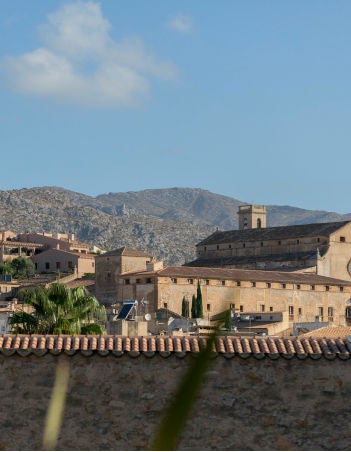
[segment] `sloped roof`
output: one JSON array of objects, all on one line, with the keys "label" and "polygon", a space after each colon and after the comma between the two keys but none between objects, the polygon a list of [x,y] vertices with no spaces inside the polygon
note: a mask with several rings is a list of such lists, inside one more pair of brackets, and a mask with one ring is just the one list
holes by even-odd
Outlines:
[{"label": "sloped roof", "polygon": [[305,284],[323,284],[328,285],[351,286],[351,282],[334,278],[317,275],[313,273],[304,273],[292,272],[257,270],[229,269],[209,267],[189,267],[185,266],[177,267],[169,266],[154,273],[159,276],[178,277],[201,279],[214,279],[251,281],[274,282]]},{"label": "sloped roof", "polygon": [[350,222],[351,221],[341,221],[343,222],[320,223],[306,224],[302,225],[282,226],[266,228],[259,228],[239,230],[221,231],[217,231],[197,244],[197,246],[244,241],[281,240],[279,239],[299,238],[311,236],[328,236]]},{"label": "sloped roof", "polygon": [[127,247],[123,247],[121,248],[109,251],[105,253],[98,255],[97,256],[97,257],[102,256],[102,257],[107,256],[121,256],[121,255],[129,257],[152,257],[152,255],[144,252],[133,249]]},{"label": "sloped roof", "polygon": [[[68,335],[9,335],[0,335],[0,354],[7,356],[17,354],[24,357],[31,354],[42,356],[48,353],[55,355],[63,353],[70,355],[79,353],[85,356],[91,356],[95,354],[104,356],[109,355],[118,357],[124,355],[134,358],[143,355],[150,358],[157,355],[164,357],[172,355],[182,358],[191,353],[198,353],[206,344],[206,337],[170,337],[166,336],[158,337],[149,336],[145,337],[129,337],[113,335],[94,335],[88,336],[76,335],[72,336]],[[257,359],[268,358],[274,360],[280,358],[290,359],[294,358],[303,359],[309,358],[318,359],[322,357],[329,360],[339,359],[344,360],[350,359],[351,345],[347,338],[325,338],[321,339],[293,337],[289,338],[272,337],[262,338],[246,338],[226,336],[221,336],[216,339],[213,352],[228,359],[237,356],[244,358],[252,357]]]},{"label": "sloped roof", "polygon": [[[270,261],[275,262],[283,262],[287,261],[290,262],[294,261],[298,262],[300,267],[303,261],[314,260],[316,259],[316,251],[304,251],[302,252],[289,253],[275,254],[270,254],[251,256],[236,256],[204,258],[199,258],[193,261],[189,262],[184,265],[189,266],[196,266],[219,267],[233,265],[239,265],[252,264]],[[290,264],[289,266],[290,272],[292,268]],[[324,253],[319,253],[322,255]]]},{"label": "sloped roof", "polygon": [[351,326],[346,327],[344,326],[327,326],[329,327],[325,327],[310,331],[307,332],[299,335],[299,338],[306,338],[310,337],[317,338],[325,338],[323,337],[334,338],[351,336]]}]

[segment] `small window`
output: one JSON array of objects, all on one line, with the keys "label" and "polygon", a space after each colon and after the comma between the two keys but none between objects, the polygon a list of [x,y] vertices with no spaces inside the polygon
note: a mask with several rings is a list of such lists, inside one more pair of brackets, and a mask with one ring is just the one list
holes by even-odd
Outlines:
[{"label": "small window", "polygon": [[261,242],[260,245],[262,248],[264,246],[263,242]]},{"label": "small window", "polygon": [[330,288],[327,284],[325,287],[326,292],[327,291],[331,290],[330,289]]},{"label": "small window", "polygon": [[260,310],[261,312],[265,312],[265,305],[263,304],[260,305]]},{"label": "small window", "polygon": [[300,290],[301,286],[300,284],[296,284],[296,289],[299,290]]},{"label": "small window", "polygon": [[318,315],[319,317],[323,317],[323,307],[318,307]]},{"label": "small window", "polygon": [[236,285],[239,286],[241,286],[241,281],[236,281]]},{"label": "small window", "polygon": [[141,283],[141,279],[137,278],[136,281],[137,284],[140,284]]},{"label": "small window", "polygon": [[60,269],[61,267],[60,262],[56,262],[56,269]]},{"label": "small window", "polygon": [[72,261],[68,261],[68,267],[69,269],[73,269],[73,262]]},{"label": "small window", "polygon": [[146,281],[147,285],[148,284],[152,283],[152,278],[147,278]]},{"label": "small window", "polygon": [[107,272],[107,277],[110,278],[111,278],[111,272]]},{"label": "small window", "polygon": [[281,286],[282,289],[285,289],[286,288],[286,284],[284,283],[282,283]]},{"label": "small window", "polygon": [[187,282],[188,280],[188,284],[193,284],[193,279],[192,278],[188,278]]},{"label": "small window", "polygon": [[209,280],[207,279],[203,281],[204,285],[209,285]]},{"label": "small window", "polygon": [[281,240],[279,240],[278,243],[278,245],[281,245]]},{"label": "small window", "polygon": [[94,266],[94,262],[92,262],[92,268],[94,268],[95,264]]},{"label": "small window", "polygon": [[334,314],[334,308],[332,307],[328,307],[328,317],[332,317]]},{"label": "small window", "polygon": [[270,306],[269,310],[271,311],[269,312],[273,312],[273,306]]},{"label": "small window", "polygon": [[302,316],[302,308],[298,308],[298,315],[301,316]]},{"label": "small window", "polygon": [[341,236],[340,238],[340,242],[345,242],[346,241],[344,236]]},{"label": "small window", "polygon": [[207,310],[208,312],[211,311],[211,305],[209,304],[207,304]]},{"label": "small window", "polygon": [[297,238],[296,243],[299,244],[300,242],[299,238],[298,240]]},{"label": "small window", "polygon": [[177,278],[171,278],[171,282],[175,284],[177,283]]},{"label": "small window", "polygon": [[239,308],[240,312],[243,312],[244,310],[243,304],[242,306],[241,304]]},{"label": "small window", "polygon": [[266,283],[266,288],[271,288],[271,283],[267,282],[269,283]]},{"label": "small window", "polygon": [[343,286],[339,286],[339,292],[343,292],[343,288],[344,290]]},{"label": "small window", "polygon": [[225,284],[225,280],[218,280],[218,284],[222,286],[226,285]]},{"label": "small window", "polygon": [[205,247],[204,245],[204,251],[208,250],[207,249],[206,245]]},{"label": "small window", "polygon": [[229,243],[229,249],[233,248],[232,247],[231,243],[230,245]]},{"label": "small window", "polygon": [[169,308],[168,307],[168,303],[165,303],[163,304],[165,309]]},{"label": "small window", "polygon": [[259,217],[257,220],[257,228],[260,229],[262,224],[261,220]]},{"label": "small window", "polygon": [[219,250],[219,245],[217,245],[217,250]]},{"label": "small window", "polygon": [[295,315],[294,314],[294,307],[290,305],[288,308],[289,314],[291,316]]},{"label": "small window", "polygon": [[130,283],[130,279],[126,279],[125,282],[126,285],[129,285]]},{"label": "small window", "polygon": [[50,263],[48,262],[45,263],[45,268],[48,269],[50,269]]},{"label": "small window", "polygon": [[315,290],[315,285],[311,285],[310,288],[311,290]]},{"label": "small window", "polygon": [[243,242],[243,248],[247,247],[246,246],[245,242],[244,244]]},{"label": "small window", "polygon": [[318,236],[317,241],[319,244],[320,242],[320,238]]},{"label": "small window", "polygon": [[256,287],[256,282],[250,282],[250,286],[252,287]]}]

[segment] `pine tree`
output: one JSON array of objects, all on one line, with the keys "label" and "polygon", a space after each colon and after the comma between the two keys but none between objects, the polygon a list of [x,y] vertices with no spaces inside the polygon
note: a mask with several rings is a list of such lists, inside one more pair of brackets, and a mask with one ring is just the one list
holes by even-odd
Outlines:
[{"label": "pine tree", "polygon": [[232,326],[231,310],[229,308],[225,313],[225,327],[227,330],[231,330]]},{"label": "pine tree", "polygon": [[185,295],[182,300],[182,315],[183,317],[187,317],[187,302],[185,298]]},{"label": "pine tree", "polygon": [[199,318],[203,318],[203,311],[202,296],[200,284],[200,282],[198,279],[197,294],[196,298],[197,316]]},{"label": "pine tree", "polygon": [[197,304],[195,295],[193,293],[192,299],[191,312],[191,316],[192,318],[196,318],[197,316]]}]

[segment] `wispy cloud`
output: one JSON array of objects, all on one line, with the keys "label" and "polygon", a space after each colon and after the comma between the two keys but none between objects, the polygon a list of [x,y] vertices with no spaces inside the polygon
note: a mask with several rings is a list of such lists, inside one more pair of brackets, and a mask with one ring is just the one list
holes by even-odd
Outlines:
[{"label": "wispy cloud", "polygon": [[186,33],[190,31],[192,28],[192,22],[189,17],[186,16],[182,14],[178,14],[178,15],[168,22],[168,26],[173,29],[177,31],[182,33]]},{"label": "wispy cloud", "polygon": [[177,76],[177,68],[173,63],[160,61],[145,49],[142,41],[137,37],[126,38],[116,42],[110,36],[111,24],[103,15],[99,4],[90,1],[86,2],[79,1],[75,3],[67,4],[57,11],[48,15],[47,23],[41,26],[39,30],[43,46],[31,52],[14,57],[7,57],[2,65],[8,80],[12,87],[19,92],[78,104],[98,106],[133,106],[138,105],[150,96],[150,77],[169,80]]}]

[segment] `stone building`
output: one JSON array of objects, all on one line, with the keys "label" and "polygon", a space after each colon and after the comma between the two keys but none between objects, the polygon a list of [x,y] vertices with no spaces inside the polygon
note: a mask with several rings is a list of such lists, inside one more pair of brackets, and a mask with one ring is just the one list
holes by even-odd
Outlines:
[{"label": "stone building", "polygon": [[61,272],[75,272],[78,278],[87,273],[95,273],[95,255],[92,254],[75,252],[58,249],[49,249],[30,257],[34,264],[36,273]]},{"label": "stone building", "polygon": [[123,294],[123,299],[147,300],[150,312],[164,307],[181,315],[183,296],[191,303],[192,296],[196,294],[198,281],[200,282],[203,304],[204,317],[209,318],[230,308],[242,313],[249,312],[288,312],[291,325],[295,322],[326,322],[337,325],[345,325],[351,316],[351,281],[340,280],[310,273],[231,269],[203,267],[161,267],[149,262],[148,267],[143,271],[124,273],[119,276],[119,294]]},{"label": "stone building", "polygon": [[223,231],[217,231],[196,245],[197,259],[186,264],[187,266],[256,269],[302,272],[307,272],[329,277],[351,281],[351,221],[272,227],[266,228],[266,209],[262,206],[250,206],[239,206],[239,230]]},{"label": "stone building", "polygon": [[117,300],[122,301],[127,299],[124,293],[124,285],[120,283],[120,278],[123,273],[126,273],[145,270],[148,263],[153,259],[151,255],[140,251],[125,247],[111,251],[95,256],[95,286],[96,296],[100,302],[107,305],[115,303]]}]

